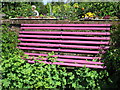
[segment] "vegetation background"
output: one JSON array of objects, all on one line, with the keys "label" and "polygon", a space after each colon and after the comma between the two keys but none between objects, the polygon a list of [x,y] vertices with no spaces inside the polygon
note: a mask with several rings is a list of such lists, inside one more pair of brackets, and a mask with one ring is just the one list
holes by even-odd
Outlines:
[{"label": "vegetation background", "polygon": [[[39,88],[43,89],[48,88],[55,88],[59,89],[64,88],[73,88],[96,89],[116,88],[120,88],[120,76],[119,78],[120,72],[120,25],[112,25],[111,30],[111,47],[103,57],[105,58],[103,61],[107,67],[108,68],[104,70],[98,69],[92,69],[84,67],[82,68],[75,67],[75,69],[71,71],[64,67],[62,67],[58,65],[47,65],[43,63],[41,64],[37,63],[33,64],[26,63],[26,61],[20,57],[24,54],[23,53],[22,51],[16,48],[18,42],[19,42],[17,38],[17,33],[13,31],[10,29],[10,25],[5,24],[4,26],[3,24],[1,29],[0,29],[2,33],[1,43],[1,49],[2,49],[0,62],[0,70],[2,74],[0,76],[1,80],[0,83],[2,87],[0,87],[2,89],[17,88]],[[75,4],[77,3],[62,4],[58,2],[59,3],[51,3],[53,16],[62,18],[63,19],[78,20],[79,18],[89,11],[94,13],[98,16],[100,17],[104,17],[105,15],[109,15],[113,17],[117,16],[119,19],[120,9],[120,3],[109,2],[109,3],[98,2],[94,3],[88,2],[90,3],[81,3]],[[13,2],[5,2],[2,9],[6,15],[4,18],[8,19],[10,18],[14,18],[20,16],[27,17],[31,16],[30,9],[31,5],[36,5],[38,10],[40,14],[45,15],[51,16],[50,13],[50,7],[48,4],[44,5],[41,3],[31,2],[33,3],[27,2],[17,2],[19,3]],[[53,53],[48,54],[52,56]],[[75,12],[75,14],[72,13]],[[63,9],[64,6],[64,11]]]}]

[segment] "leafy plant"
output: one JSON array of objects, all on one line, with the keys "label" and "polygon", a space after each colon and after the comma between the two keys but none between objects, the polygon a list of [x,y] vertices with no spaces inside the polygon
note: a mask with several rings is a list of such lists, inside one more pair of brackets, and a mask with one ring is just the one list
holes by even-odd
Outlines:
[{"label": "leafy plant", "polygon": [[[16,47],[17,41],[17,36],[15,32],[9,30],[8,26],[3,26],[4,30],[3,29],[2,40],[2,50],[3,48],[2,57],[1,70],[3,74],[2,75],[2,87],[3,89],[14,88],[49,88],[64,87],[66,84],[66,80],[65,78],[67,74],[66,71],[65,67],[61,67],[58,65],[48,65],[44,63],[36,63],[32,64],[28,63],[23,59],[22,60],[21,54],[23,57],[23,53],[20,53],[20,49],[19,51]],[[52,52],[49,56],[53,54]],[[13,45],[14,44],[16,45]]]},{"label": "leafy plant", "polygon": [[74,87],[74,88],[78,87],[76,88],[92,89],[96,89],[94,88],[98,89],[102,87],[101,81],[102,82],[104,77],[105,79],[108,75],[107,71],[105,70],[99,70],[87,68],[86,67],[80,68],[76,67],[73,72],[68,73],[68,78],[69,78],[67,82],[68,82],[68,88]]},{"label": "leafy plant", "polygon": [[[56,54],[52,51],[51,53],[48,53],[48,55],[47,56],[39,56],[36,59],[33,57],[33,59],[34,61],[43,61],[44,59],[48,59],[46,60],[47,62],[59,62],[59,61],[57,61],[57,57],[51,57]],[[35,59],[35,60],[34,59]]]},{"label": "leafy plant", "polygon": [[111,46],[110,50],[108,50],[106,54],[104,56],[105,59],[104,60],[107,67],[107,70],[109,74],[109,76],[107,80],[111,80],[109,81],[108,82],[105,86],[107,87],[114,88],[119,88],[119,85],[120,81],[119,83],[120,79],[119,77],[120,71],[120,44],[119,46],[120,42],[119,40],[120,36],[120,25],[116,26],[113,26],[111,32],[112,36],[111,34]]},{"label": "leafy plant", "polygon": [[23,2],[19,3],[10,3],[6,4],[6,7],[2,8],[2,11],[6,14],[5,18],[13,18],[21,16],[25,17],[33,15],[32,14],[31,5],[27,4]]},{"label": "leafy plant", "polygon": [[106,16],[107,15],[111,16],[112,17],[116,16],[117,17],[119,18],[120,14],[119,16],[120,10],[119,12],[120,6],[120,2],[77,2],[79,3],[73,2],[68,3],[60,2],[53,2],[46,5],[42,5],[44,4],[41,2],[30,2],[32,3],[28,2],[11,2],[5,3],[4,1],[4,5],[6,6],[3,6],[2,11],[6,14],[5,18],[10,18],[21,17],[19,16],[24,17],[28,17],[32,15],[31,8],[31,4],[36,5],[37,8],[36,9],[39,13],[44,15],[51,16],[51,15],[57,17],[58,17],[63,20],[64,19],[74,20],[78,20],[78,19],[82,18],[82,16],[88,12],[96,13],[95,14],[96,16],[100,18],[102,18]]},{"label": "leafy plant", "polygon": [[[24,53],[20,50],[16,48],[18,42],[16,33],[10,30],[9,25],[3,25],[2,32],[2,57],[0,61],[1,62],[0,71],[2,71],[2,74],[1,79],[2,77],[1,83],[2,89],[17,88],[17,89],[22,88],[38,88],[42,89],[51,88],[59,88],[57,89],[66,88],[76,88],[93,89],[112,88],[118,88],[120,81],[119,83],[120,77],[119,79],[120,71],[120,56],[119,40],[118,42],[119,36],[119,29],[120,29],[119,25],[116,31],[114,31],[114,28],[116,28],[116,26],[112,27],[112,32],[111,30],[112,36],[112,42],[113,42],[112,46],[108,52],[107,52],[103,61],[104,61],[107,67],[107,69],[105,70],[96,69],[92,69],[84,67],[83,68],[77,67],[76,67],[73,69],[68,69],[65,67],[58,65],[54,65],[42,63],[37,63],[31,64],[29,63],[25,60],[20,57],[25,55],[23,54]],[[54,55],[54,53],[48,53],[50,54],[46,57],[51,61],[57,59],[55,58],[51,58],[52,55]],[[30,58],[28,57],[26,56],[26,58]]]}]

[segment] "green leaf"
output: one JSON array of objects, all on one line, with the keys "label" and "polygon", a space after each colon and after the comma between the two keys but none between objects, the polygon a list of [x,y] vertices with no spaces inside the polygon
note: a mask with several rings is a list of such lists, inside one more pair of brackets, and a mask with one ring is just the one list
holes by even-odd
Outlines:
[{"label": "green leaf", "polygon": [[74,80],[74,75],[70,76],[71,81],[73,78]]},{"label": "green leaf", "polygon": [[72,83],[72,87],[76,88],[76,83]]},{"label": "green leaf", "polygon": [[8,79],[4,79],[3,78],[2,83],[4,87],[8,87],[10,85],[10,81]]},{"label": "green leaf", "polygon": [[61,84],[61,82],[56,82],[56,85],[60,86]]}]

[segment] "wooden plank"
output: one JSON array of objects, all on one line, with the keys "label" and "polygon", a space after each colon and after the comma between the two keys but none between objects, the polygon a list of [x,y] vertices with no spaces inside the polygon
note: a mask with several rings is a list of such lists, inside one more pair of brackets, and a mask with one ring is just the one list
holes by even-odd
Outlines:
[{"label": "wooden plank", "polygon": [[[56,61],[60,61],[64,62],[75,63],[88,64],[96,64],[101,65],[105,63],[92,61],[83,60],[79,60],[69,59],[65,59],[57,58]],[[49,59],[47,58],[43,58],[35,57],[34,55],[34,58],[31,56],[30,55],[28,59],[30,60],[34,60],[32,59],[37,60],[44,60],[42,61],[47,60]],[[23,59],[25,59],[24,56]],[[26,58],[26,60],[27,60],[27,59]]]},{"label": "wooden plank", "polygon": [[[22,42],[17,45],[21,45],[17,48],[31,50],[48,51],[63,52],[67,52],[84,53],[90,53],[94,54],[103,53],[106,51],[102,52],[94,50],[82,50],[64,49],[54,49],[54,47],[69,48],[76,48],[93,49],[107,49],[110,47],[108,46],[102,47],[98,46],[94,46],[78,45],[73,45],[75,44],[94,44],[99,45],[103,44],[104,45],[108,45],[109,43],[109,41],[93,41],[96,40],[110,40],[110,37],[103,37],[84,36],[63,36],[65,35],[102,35],[107,36],[105,35],[110,35],[110,32],[76,32],[72,32],[54,31],[20,31],[19,40],[23,41],[27,41],[28,42],[26,43]],[[110,30],[110,24],[21,24],[21,29],[43,29],[47,30],[51,29],[58,30],[95,30]],[[90,59],[90,60],[97,59],[101,59],[101,57],[94,57],[82,56],[78,56],[60,55],[54,55],[50,57],[58,57],[57,59],[58,61],[62,61],[65,63],[59,62],[53,62],[39,61],[39,63],[53,64],[57,65],[70,66],[83,67],[85,66],[89,68],[101,68],[103,69],[107,67],[101,66],[104,63],[98,62],[88,61],[82,59]],[[31,56],[47,56],[47,54],[29,53],[25,52],[25,54],[27,54]],[[41,42],[43,43],[28,43],[29,41],[36,42]],[[44,44],[43,42],[52,43],[58,43],[56,44]],[[53,39],[70,39],[68,40],[51,40]],[[43,46],[47,48],[39,48],[35,46]],[[29,63],[35,63],[34,61],[28,60]],[[24,34],[38,34],[36,35],[22,35]],[[63,43],[71,43],[72,45],[66,45]],[[58,36],[55,34],[62,35],[64,35],[62,36]],[[73,60],[75,59],[81,59],[83,60]],[[79,41],[80,39],[85,40],[83,41]],[[26,47],[27,46],[34,46],[32,47]],[[39,34],[45,34],[43,35],[37,35]],[[97,65],[91,65],[93,64],[99,64]],[[76,40],[71,40],[71,39],[75,39]],[[91,41],[86,41],[86,40],[90,40]],[[47,58],[43,59],[46,60],[47,60]],[[30,38],[34,38],[33,39],[29,39]],[[27,38],[29,38],[28,39],[24,39]],[[24,45],[25,47],[23,47]],[[28,27],[29,26],[31,27]],[[48,35],[45,35],[46,34]],[[40,39],[37,39],[38,38]],[[46,39],[43,39],[44,38]]]},{"label": "wooden plank", "polygon": [[[43,63],[50,64],[58,65],[71,66],[78,67],[82,67],[95,68],[105,69],[107,67],[105,66],[93,65],[80,64],[67,63],[55,62],[49,62],[43,61],[39,61],[39,63]],[[35,61],[28,60],[29,63],[35,63]]]},{"label": "wooden plank", "polygon": [[110,32],[64,32],[56,31],[58,32],[48,31],[21,31],[18,33],[22,33],[33,34],[64,34],[77,35],[110,35]]},{"label": "wooden plank", "polygon": [[[92,46],[78,45],[71,45],[57,44],[49,44],[35,43],[19,43],[18,45],[32,46],[39,46],[52,47],[59,47],[72,48],[76,48],[89,49],[103,49],[103,47],[97,46]],[[108,49],[110,47],[105,46],[107,47],[104,47],[104,49]]]},{"label": "wooden plank", "polygon": [[110,43],[107,41],[84,41],[70,40],[55,40],[41,39],[26,39],[20,38],[17,40],[23,41],[36,42],[45,42],[46,43],[47,42],[52,43],[50,42],[59,43],[68,43],[72,44],[70,43],[77,44],[99,44],[97,45],[101,44],[99,45],[103,44],[108,45]]},{"label": "wooden plank", "polygon": [[[101,57],[96,57],[84,56],[75,56],[63,55],[54,55],[51,57],[55,57],[66,58],[79,59],[86,59],[84,60],[89,59],[93,60],[96,59],[101,59]],[[31,56],[47,56],[47,54],[43,54],[35,53],[30,53],[27,52],[23,53]]]},{"label": "wooden plank", "polygon": [[21,29],[49,29],[62,30],[60,29],[69,30],[110,30],[110,28],[102,28],[88,27],[21,27]]},{"label": "wooden plank", "polygon": [[111,26],[111,24],[21,24],[21,26]]},{"label": "wooden plank", "polygon": [[81,39],[94,40],[110,40],[110,37],[89,37],[75,36],[59,36],[45,35],[19,35],[19,37],[29,37],[33,38],[31,37],[36,38],[53,38],[66,39]]},{"label": "wooden plank", "polygon": [[96,51],[84,50],[78,50],[64,49],[59,49],[47,48],[43,48],[29,47],[23,47],[19,46],[18,48],[20,49],[31,50],[36,50],[45,51],[49,51],[62,52],[69,52],[82,53],[89,53],[96,54],[100,53],[100,51]]}]

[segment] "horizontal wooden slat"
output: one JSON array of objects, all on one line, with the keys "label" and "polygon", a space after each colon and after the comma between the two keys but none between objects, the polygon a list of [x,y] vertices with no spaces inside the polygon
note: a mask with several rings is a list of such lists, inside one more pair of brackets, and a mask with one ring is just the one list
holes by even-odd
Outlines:
[{"label": "horizontal wooden slat", "polygon": [[112,26],[109,24],[21,24],[21,26]]},{"label": "horizontal wooden slat", "polygon": [[[103,47],[97,46],[89,46],[75,45],[70,45],[56,44],[49,44],[35,43],[19,43],[18,45],[32,46],[40,46],[53,47],[59,47],[72,48],[78,48],[91,49],[103,49]],[[108,49],[110,47],[105,46],[107,47],[104,47],[104,49]]]},{"label": "horizontal wooden slat", "polygon": [[72,36],[56,36],[42,35],[19,35],[19,37],[27,37],[40,38],[53,38],[66,39],[81,39],[94,40],[110,40],[110,37],[86,37]]},{"label": "horizontal wooden slat", "polygon": [[[95,57],[83,56],[75,56],[63,55],[54,55],[51,57],[55,57],[66,58],[79,59],[92,59],[90,60],[97,59],[101,59],[101,57]],[[35,55],[38,56],[47,56],[47,54],[44,54],[32,53],[25,52],[24,54],[35,56]]]},{"label": "horizontal wooden slat", "polygon": [[53,40],[39,39],[25,39],[19,38],[18,40],[22,41],[26,41],[39,42],[48,42],[61,43],[67,43],[80,44],[103,44],[108,45],[110,43],[107,41],[102,42],[104,41],[83,41],[69,40]]},{"label": "horizontal wooden slat", "polygon": [[[39,61],[39,63],[41,63],[52,64],[59,65],[70,66],[83,67],[94,68],[98,68],[105,69],[107,67],[103,66],[93,65],[79,64],[67,63],[55,62],[49,62],[43,61]],[[35,63],[35,61],[32,61],[28,60],[29,63]]]},{"label": "horizontal wooden slat", "polygon": [[69,30],[110,30],[110,28],[102,28],[88,27],[21,27],[21,29],[51,29],[62,30],[60,29]]},{"label": "horizontal wooden slat", "polygon": [[110,35],[110,33],[108,32],[54,32],[50,31],[52,32],[48,31],[50,32],[42,31],[21,31],[18,33],[23,33],[36,34],[64,34],[77,35]]},{"label": "horizontal wooden slat", "polygon": [[[101,65],[105,63],[99,62],[90,61],[84,60],[80,60],[68,59],[64,59],[58,58],[55,60],[59,61],[72,63],[76,63],[89,64],[96,64]],[[32,60],[30,59],[34,60],[32,59],[37,60],[48,60],[48,58],[42,58],[29,56],[29,58],[27,59]],[[24,56],[23,58],[25,59]]]},{"label": "horizontal wooden slat", "polygon": [[[102,47],[98,46],[75,45],[76,44],[90,44],[99,45],[103,44],[104,45],[108,45],[109,43],[110,37],[107,36],[111,33],[104,30],[110,30],[110,24],[21,24],[21,29],[45,29],[46,31],[24,31],[21,30],[19,36],[19,40],[22,41],[28,41],[26,42],[21,42],[18,44],[20,49],[32,50],[47,51],[64,52],[69,52],[82,53],[93,54],[104,53],[105,51],[103,52],[95,50],[78,50],[72,49],[73,48],[90,49],[107,49],[110,47],[106,46]],[[45,57],[43,61],[39,61],[39,63],[53,64],[58,65],[68,66],[83,67],[85,66],[89,68],[99,68],[103,69],[107,67],[101,66],[103,63],[100,62],[86,61],[86,59],[92,60],[95,59],[101,59],[101,57],[96,57],[82,56],[78,56],[60,55],[54,55],[50,57],[58,57],[57,60],[62,62],[50,62],[44,61],[48,59],[46,58]],[[29,53],[25,52],[25,54],[27,54],[31,56],[48,56],[47,54]],[[95,30],[92,32],[76,32],[74,30]],[[94,36],[77,36],[80,35],[104,35],[104,36],[97,37],[99,36],[92,37]],[[73,31],[75,32],[66,32],[60,30],[73,30]],[[35,63],[35,61],[32,61],[28,59],[28,62],[31,63]],[[105,32],[94,32],[96,30],[100,30]],[[59,30],[61,31],[48,31],[47,33],[47,30],[51,30]],[[65,45],[65,43],[69,44],[69,43],[73,45]],[[58,47],[58,49],[56,49],[53,47]],[[94,41],[96,40],[101,40],[99,41]],[[102,40],[107,40],[105,41],[100,41]],[[35,46],[40,46],[39,48]],[[53,40],[53,39],[57,39],[58,40]],[[49,43],[50,44],[45,44],[45,43]],[[60,48],[64,48],[65,49],[60,49]],[[61,41],[58,39],[62,39]],[[63,40],[64,39],[66,39],[68,40]],[[68,48],[72,48],[71,49],[68,49]],[[62,63],[63,61],[65,63]],[[31,35],[28,34],[33,34]],[[42,34],[40,35],[37,34]],[[53,44],[50,43],[55,43]],[[47,47],[45,48],[42,47]],[[32,44],[31,42],[32,40]],[[42,35],[43,34],[45,35]],[[108,37],[105,37],[106,36]],[[73,39],[75,40],[72,40]],[[35,43],[36,42],[38,43]],[[40,43],[41,42],[43,43]],[[28,46],[30,47],[27,47]],[[93,65],[94,64],[96,65]]]},{"label": "horizontal wooden slat", "polygon": [[33,50],[38,50],[42,51],[40,50],[45,51],[50,51],[63,52],[69,52],[82,53],[89,53],[96,54],[100,53],[100,51],[96,51],[82,50],[78,50],[64,49],[57,49],[47,48],[43,48],[29,47],[17,47],[20,49]]},{"label": "horizontal wooden slat", "polygon": [[56,60],[66,62],[78,63],[91,64],[96,64],[101,65],[105,63],[97,62],[89,61],[83,60],[79,60],[67,59],[61,59],[59,58]]}]

